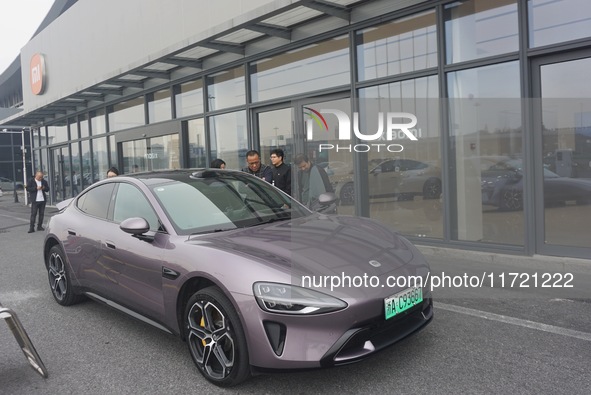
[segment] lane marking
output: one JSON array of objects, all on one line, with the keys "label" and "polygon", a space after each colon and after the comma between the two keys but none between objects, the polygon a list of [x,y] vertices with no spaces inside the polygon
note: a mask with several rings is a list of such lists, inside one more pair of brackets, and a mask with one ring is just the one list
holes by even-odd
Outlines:
[{"label": "lane marking", "polygon": [[452,305],[444,303],[434,302],[434,308],[458,313],[495,321],[501,322],[523,327],[542,331],[570,337],[588,341],[591,341],[591,333],[583,332],[546,324],[523,319],[516,318],[469,308]]}]

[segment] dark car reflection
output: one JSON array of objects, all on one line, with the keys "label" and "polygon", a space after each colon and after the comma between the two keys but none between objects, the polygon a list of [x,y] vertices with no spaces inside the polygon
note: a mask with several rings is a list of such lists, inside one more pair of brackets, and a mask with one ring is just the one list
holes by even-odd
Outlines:
[{"label": "dark car reflection", "polygon": [[[495,206],[503,210],[521,210],[523,206],[523,168],[521,159],[506,159],[495,163],[481,172],[482,204]],[[571,201],[581,204],[591,203],[591,180],[562,177],[544,167],[544,181],[543,185],[545,205],[561,205]]]}]

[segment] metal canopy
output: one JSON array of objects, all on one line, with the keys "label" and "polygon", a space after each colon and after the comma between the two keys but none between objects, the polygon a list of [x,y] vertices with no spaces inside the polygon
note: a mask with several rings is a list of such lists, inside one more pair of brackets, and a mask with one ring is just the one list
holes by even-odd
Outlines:
[{"label": "metal canopy", "polygon": [[282,39],[289,43],[292,39],[292,31],[314,21],[331,18],[350,21],[351,13],[354,8],[368,2],[366,0],[301,0],[274,12],[235,26],[225,31],[148,63],[138,68],[128,71],[52,103],[9,121],[15,125],[36,127],[50,123],[57,118],[87,110],[93,107],[120,101],[122,97],[135,97],[145,89],[172,82],[181,78],[199,73],[204,70],[204,61],[220,55],[229,54],[245,57],[248,45],[269,37]]}]

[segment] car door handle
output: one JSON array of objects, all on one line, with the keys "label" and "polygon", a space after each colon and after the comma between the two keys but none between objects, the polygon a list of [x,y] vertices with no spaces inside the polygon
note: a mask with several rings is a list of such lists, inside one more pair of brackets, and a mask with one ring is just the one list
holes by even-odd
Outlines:
[{"label": "car door handle", "polygon": [[74,236],[78,235],[77,234],[74,230],[68,230],[68,234]]},{"label": "car door handle", "polygon": [[107,247],[111,249],[116,249],[115,243],[114,245],[112,242],[106,241],[105,243],[106,247]]}]

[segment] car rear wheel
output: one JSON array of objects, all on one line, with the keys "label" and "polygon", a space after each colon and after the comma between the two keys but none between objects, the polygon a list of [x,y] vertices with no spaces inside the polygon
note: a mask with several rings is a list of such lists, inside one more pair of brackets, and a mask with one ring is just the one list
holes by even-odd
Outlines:
[{"label": "car rear wheel", "polygon": [[250,375],[250,370],[247,346],[245,336],[238,316],[232,304],[218,287],[208,287],[197,292],[189,299],[185,313],[185,321],[186,337],[190,353],[199,370],[207,380],[221,387],[228,387],[236,385],[247,379]]},{"label": "car rear wheel", "polygon": [[352,205],[354,202],[354,187],[353,183],[347,183],[341,188],[340,193],[339,199],[341,204],[344,205]]},{"label": "car rear wheel", "polygon": [[423,199],[438,199],[442,192],[442,188],[441,181],[437,178],[429,178],[425,183],[423,187]]},{"label": "car rear wheel", "polygon": [[53,296],[57,303],[63,306],[69,306],[79,302],[83,297],[80,295],[76,295],[73,290],[70,274],[67,267],[65,256],[61,248],[56,245],[51,248],[47,260],[47,265],[49,283]]}]

